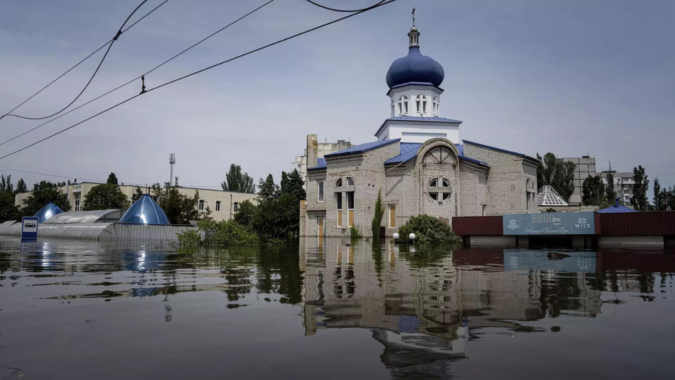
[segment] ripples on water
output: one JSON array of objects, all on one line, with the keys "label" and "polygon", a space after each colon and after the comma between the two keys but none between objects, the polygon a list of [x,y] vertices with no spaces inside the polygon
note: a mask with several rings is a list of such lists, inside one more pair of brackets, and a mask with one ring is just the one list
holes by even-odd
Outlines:
[{"label": "ripples on water", "polygon": [[23,246],[14,240],[0,240],[0,379],[185,378],[276,378],[283,379],[406,378],[421,379],[474,378],[675,378],[672,359],[675,334],[672,274],[675,270],[675,255],[649,252],[559,252],[499,249],[430,249],[384,244],[376,246],[364,241],[348,246],[348,241],[307,239],[285,245],[240,249],[211,249],[185,253],[159,244],[108,244],[79,241],[53,241]]}]

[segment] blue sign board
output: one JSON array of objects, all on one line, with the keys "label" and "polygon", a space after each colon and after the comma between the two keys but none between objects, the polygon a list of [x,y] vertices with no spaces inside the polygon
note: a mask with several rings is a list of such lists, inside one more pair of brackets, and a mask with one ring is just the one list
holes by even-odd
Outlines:
[{"label": "blue sign board", "polygon": [[22,217],[22,241],[31,241],[37,240],[39,221],[39,217]]},{"label": "blue sign board", "polygon": [[548,235],[595,235],[594,212],[567,212],[565,213],[548,213],[526,214],[509,214],[503,215],[503,235],[535,236],[539,235],[543,236]]}]

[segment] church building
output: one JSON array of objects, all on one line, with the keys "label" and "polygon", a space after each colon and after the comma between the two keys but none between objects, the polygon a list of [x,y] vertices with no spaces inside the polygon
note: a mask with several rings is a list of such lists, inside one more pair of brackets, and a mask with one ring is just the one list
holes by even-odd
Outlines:
[{"label": "church building", "polygon": [[437,61],[420,53],[419,33],[414,24],[409,33],[409,48],[407,56],[394,60],[385,77],[389,90],[387,94],[391,99],[391,117],[385,120],[375,133],[376,140],[328,154],[322,159],[312,153],[312,144],[316,144],[316,138],[308,139],[307,153],[307,199],[300,206],[300,236],[349,236],[351,227],[356,225],[364,236],[370,236],[377,197],[380,192],[385,212],[381,227],[384,236],[390,236],[412,216],[425,214],[440,218],[450,224],[454,216],[478,216],[536,212],[537,176],[537,160],[523,154],[461,139],[460,134],[462,121],[441,117],[444,69]]}]

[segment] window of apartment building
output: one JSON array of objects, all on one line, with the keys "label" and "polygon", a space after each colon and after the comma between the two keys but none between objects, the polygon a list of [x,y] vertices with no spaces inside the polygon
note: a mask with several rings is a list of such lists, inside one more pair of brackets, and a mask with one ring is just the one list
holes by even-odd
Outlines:
[{"label": "window of apartment building", "polygon": [[323,202],[324,200],[324,182],[322,181],[318,181],[318,202]]},{"label": "window of apartment building", "polygon": [[337,227],[342,227],[342,193],[337,193],[335,194],[336,198],[337,218]]},{"label": "window of apartment building", "polygon": [[198,206],[198,210],[201,211],[205,210],[204,209],[204,200],[199,200]]},{"label": "window of apartment building", "polygon": [[348,227],[352,227],[354,224],[354,192],[347,192],[347,200],[348,206],[347,204],[348,210]]},{"label": "window of apartment building", "polygon": [[221,207],[221,201],[216,201],[215,211],[220,211]]},{"label": "window of apartment building", "polygon": [[238,212],[239,203],[238,202],[234,202],[233,205],[233,212]]},{"label": "window of apartment building", "polygon": [[390,205],[389,208],[389,227],[391,228],[395,228],[396,226],[396,218],[395,205]]}]

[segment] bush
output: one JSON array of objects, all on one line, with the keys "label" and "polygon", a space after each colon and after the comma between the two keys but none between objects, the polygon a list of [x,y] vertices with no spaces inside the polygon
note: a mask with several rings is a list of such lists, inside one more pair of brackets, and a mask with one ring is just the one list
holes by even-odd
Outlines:
[{"label": "bush", "polygon": [[177,233],[178,242],[179,246],[184,247],[198,246],[201,242],[201,234],[197,230],[191,229],[187,229],[181,233]]},{"label": "bush", "polygon": [[198,222],[198,229],[205,232],[205,236],[204,243],[221,245],[236,246],[256,244],[259,241],[257,235],[245,226],[239,224],[232,220],[217,222],[209,220],[206,220]]},{"label": "bush", "polygon": [[351,239],[359,239],[363,237],[363,235],[360,230],[358,226],[352,226],[350,229],[350,235]]},{"label": "bush", "polygon": [[371,226],[372,230],[372,235],[374,240],[379,240],[380,236],[380,229],[381,223],[384,213],[384,209],[382,205],[381,192],[382,191],[378,191],[378,195],[377,200],[375,206],[374,215]]},{"label": "bush", "polygon": [[412,216],[404,225],[399,228],[400,242],[409,242],[409,237],[410,233],[414,233],[417,236],[415,240],[421,243],[430,243],[434,244],[443,243],[460,243],[462,240],[453,233],[449,225],[448,225],[439,219],[428,215]]}]

